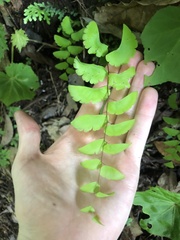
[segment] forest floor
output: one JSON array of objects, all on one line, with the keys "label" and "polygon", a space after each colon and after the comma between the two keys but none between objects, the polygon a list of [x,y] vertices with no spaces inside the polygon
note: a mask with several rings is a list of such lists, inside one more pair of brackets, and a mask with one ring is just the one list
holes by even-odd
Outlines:
[{"label": "forest floor", "polygon": [[[40,87],[37,91],[34,99],[30,101],[25,101],[15,104],[15,106],[21,106],[21,109],[27,112],[37,121],[41,128],[42,139],[41,146],[42,151],[48,148],[67,128],[71,121],[75,116],[79,106],[69,100],[67,87],[68,83],[59,79],[59,72],[54,66],[57,62],[52,55],[53,49],[47,46],[40,49],[40,45],[31,43],[30,48],[35,49],[40,51],[29,52],[25,48],[22,55],[16,52],[15,61],[24,61],[28,58],[34,71],[38,76],[40,81]],[[159,186],[171,191],[177,187],[180,180],[180,168],[177,166],[172,169],[165,167],[163,156],[163,147],[162,142],[166,140],[166,136],[161,129],[164,127],[163,116],[173,116],[177,113],[170,108],[167,103],[167,97],[179,87],[175,84],[167,83],[157,87],[156,88],[159,94],[158,106],[144,152],[142,159],[141,170],[138,188],[140,192],[148,189],[153,186]],[[0,240],[13,240],[17,238],[18,224],[14,212],[14,194],[11,176],[11,166],[4,168],[0,168]],[[153,236],[141,229],[138,224],[139,217],[143,215],[141,208],[133,206],[130,217],[134,219],[134,225],[125,227],[119,239],[120,240],[164,240],[168,238]],[[24,6],[22,7],[12,4],[6,6],[6,13],[16,27],[22,26],[23,10]],[[33,30],[43,39],[43,42],[53,45],[53,29],[49,26],[43,23],[37,23]],[[3,16],[1,8],[0,23],[4,24],[9,35],[13,32],[13,27],[8,25]],[[31,30],[32,24],[27,25]],[[18,2],[22,4],[21,0],[16,2]]]}]

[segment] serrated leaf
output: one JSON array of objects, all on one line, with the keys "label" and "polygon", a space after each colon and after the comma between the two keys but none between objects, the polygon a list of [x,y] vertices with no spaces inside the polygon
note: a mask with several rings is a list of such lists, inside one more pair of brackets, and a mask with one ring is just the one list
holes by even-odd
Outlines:
[{"label": "serrated leaf", "polygon": [[6,36],[5,38],[6,33],[2,24],[0,24],[0,40],[1,38],[0,45],[0,61],[4,56],[5,49],[6,51],[8,48],[6,41]]},{"label": "serrated leaf", "polygon": [[167,117],[163,117],[163,120],[168,124],[173,125],[171,126],[175,125],[180,124],[180,118],[175,118]]},{"label": "serrated leaf", "polygon": [[12,45],[16,47],[19,51],[20,53],[22,49],[22,48],[26,46],[29,40],[29,39],[26,34],[24,30],[20,29],[19,30],[15,30],[15,33],[11,35],[11,39]]},{"label": "serrated leaf", "polygon": [[65,38],[58,35],[54,35],[54,39],[57,45],[63,48],[67,48],[70,44],[71,46],[71,41]]},{"label": "serrated leaf", "polygon": [[56,64],[55,67],[56,68],[60,70],[64,70],[68,68],[68,66],[69,66],[67,62],[63,62]]},{"label": "serrated leaf", "polygon": [[87,184],[85,184],[82,186],[80,188],[81,191],[89,193],[95,193],[99,191],[100,185],[96,182],[91,182]]},{"label": "serrated leaf", "polygon": [[79,46],[70,46],[67,48],[70,53],[70,54],[75,55],[75,56],[79,54],[83,51],[83,47]]},{"label": "serrated leaf", "polygon": [[83,36],[84,30],[84,28],[83,28],[78,31],[71,34],[71,38],[76,42],[80,41],[80,39],[81,41]]},{"label": "serrated leaf", "polygon": [[163,8],[157,11],[153,16],[145,27],[142,33],[141,38],[145,49],[144,53],[146,61],[153,61],[157,62],[156,68],[153,74],[149,77],[145,77],[145,85],[149,85],[153,86],[154,85],[161,84],[168,81],[173,82],[180,83],[180,77],[179,79],[180,71],[180,63],[179,58],[180,46],[180,42],[179,38],[180,34],[180,7],[170,6],[169,7]]},{"label": "serrated leaf", "polygon": [[100,176],[101,176],[107,179],[112,180],[121,180],[125,177],[124,176],[119,170],[115,168],[110,166],[104,165],[103,167],[102,165],[100,172]]},{"label": "serrated leaf", "polygon": [[151,234],[163,237],[166,237],[175,240],[179,240],[180,226],[179,222],[180,210],[180,194],[168,191],[159,187],[154,187],[144,192],[137,192],[134,201],[134,205],[139,205],[143,207],[142,211],[150,217],[146,219],[141,219],[140,222],[141,227],[147,231]]},{"label": "serrated leaf", "polygon": [[81,153],[88,154],[88,155],[99,154],[102,150],[103,145],[104,143],[104,139],[97,139],[78,149]]},{"label": "serrated leaf", "polygon": [[74,31],[71,24],[71,20],[69,16],[65,16],[67,17],[64,17],[61,23],[62,30],[68,35],[71,35]]},{"label": "serrated leaf", "polygon": [[105,152],[107,154],[117,154],[127,149],[130,145],[130,144],[123,143],[115,144],[107,144],[109,143],[105,144],[103,148],[103,152]]},{"label": "serrated leaf", "polygon": [[177,93],[175,93],[171,94],[168,98],[168,103],[171,108],[175,110],[179,110],[177,109],[179,108],[177,103],[178,95]]},{"label": "serrated leaf", "polygon": [[84,132],[92,131],[90,130],[96,131],[102,128],[104,124],[105,124],[107,120],[106,119],[106,115],[100,114],[102,115],[90,115],[86,114],[88,115],[83,115],[76,118],[71,122],[72,126],[76,128],[76,129],[80,131],[86,131]]},{"label": "serrated leaf", "polygon": [[99,35],[99,31],[97,25],[95,21],[91,21],[86,27],[84,30],[83,39],[84,40],[83,42],[86,49],[88,49],[88,53],[91,54],[96,54],[97,57],[100,57],[105,56],[108,50],[108,46],[105,44],[101,43]]},{"label": "serrated leaf", "polygon": [[79,86],[69,85],[68,88],[69,91],[71,96],[75,101],[79,101],[81,103],[88,103],[92,102],[93,103],[100,102],[106,99],[107,97],[107,87],[95,88],[91,88],[83,86]]},{"label": "serrated leaf", "polygon": [[167,127],[165,127],[164,126],[163,131],[170,136],[177,136],[178,135],[180,131],[179,130]]},{"label": "serrated leaf", "polygon": [[113,101],[108,103],[107,108],[108,113],[113,114],[119,115],[124,113],[130,109],[136,102],[138,97],[138,92],[131,92],[131,93],[127,95],[127,96],[122,99],[117,101]]},{"label": "serrated leaf", "polygon": [[104,80],[107,75],[107,71],[104,67],[93,64],[89,64],[81,62],[78,58],[75,58],[74,63],[74,67],[76,70],[77,75],[82,76],[82,79],[87,82],[90,82],[91,84],[95,84]]},{"label": "serrated leaf", "polygon": [[131,67],[129,68],[123,72],[121,73],[110,73],[109,76],[109,85],[113,87],[117,90],[120,90],[126,88],[130,88],[130,80],[135,74],[135,68],[133,67]]},{"label": "serrated leaf", "polygon": [[86,206],[88,207],[85,207],[79,210],[82,212],[87,213],[94,213],[95,211],[94,207],[90,206]]},{"label": "serrated leaf", "polygon": [[107,54],[106,57],[107,62],[108,62],[113,66],[119,67],[120,66],[123,64],[127,64],[131,58],[135,55],[137,44],[138,46],[135,36],[128,27],[124,24],[123,27],[123,31],[122,40],[120,46],[115,50]]},{"label": "serrated leaf", "polygon": [[25,65],[21,63],[17,64],[13,63],[8,66],[5,69],[6,74],[2,72],[0,72],[0,84],[1,88],[0,95],[0,99],[7,107],[11,104],[20,100],[28,99],[32,99],[35,95],[34,90],[35,90],[39,87],[38,78],[31,68],[30,66]]},{"label": "serrated leaf", "polygon": [[126,133],[131,129],[134,124],[135,120],[134,119],[130,119],[132,120],[128,120],[117,124],[108,125],[105,131],[105,133],[109,136],[118,136],[122,135]]},{"label": "serrated leaf", "polygon": [[94,195],[99,198],[104,198],[112,196],[116,193],[113,192],[109,193],[98,192]]},{"label": "serrated leaf", "polygon": [[83,160],[85,161],[81,162],[81,166],[90,170],[94,170],[98,169],[101,165],[101,161],[98,159],[91,159],[89,160]]},{"label": "serrated leaf", "polygon": [[64,50],[60,51],[57,51],[53,52],[53,55],[57,58],[63,60],[63,59],[67,59],[70,55],[70,53],[68,51]]}]

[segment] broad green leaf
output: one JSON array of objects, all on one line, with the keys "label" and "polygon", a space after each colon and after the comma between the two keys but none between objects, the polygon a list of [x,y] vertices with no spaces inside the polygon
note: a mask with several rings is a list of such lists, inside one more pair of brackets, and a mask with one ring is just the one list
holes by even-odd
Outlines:
[{"label": "broad green leaf", "polygon": [[179,130],[167,127],[165,127],[164,126],[163,131],[170,136],[177,136],[178,135],[180,131]]},{"label": "broad green leaf", "polygon": [[180,226],[179,222],[180,210],[180,194],[168,191],[159,187],[154,187],[144,192],[137,192],[134,201],[134,205],[139,205],[143,207],[142,211],[150,217],[146,219],[141,219],[140,222],[141,227],[147,231],[151,234],[163,237],[166,237],[175,240],[179,240]]},{"label": "broad green leaf", "polygon": [[68,51],[64,50],[60,51],[57,51],[53,52],[53,55],[57,58],[63,60],[63,59],[67,59],[70,55],[70,53]]},{"label": "broad green leaf", "polygon": [[16,47],[19,51],[20,53],[22,49],[22,48],[26,46],[29,40],[29,39],[26,34],[24,30],[20,29],[19,30],[15,30],[15,33],[11,35],[11,37],[12,45]]},{"label": "broad green leaf", "polygon": [[180,17],[179,19],[180,13],[180,7],[170,6],[169,7],[163,8],[156,12],[156,13],[151,19],[145,27],[142,33],[141,38],[145,49],[144,53],[146,61],[153,61],[157,62],[156,68],[153,74],[149,77],[145,77],[145,85],[151,85],[151,86],[163,83],[169,81],[173,82],[180,83],[180,63],[179,59],[180,45]]},{"label": "broad green leaf", "polygon": [[90,82],[91,84],[95,84],[104,80],[107,75],[107,71],[104,67],[97,65],[93,64],[89,64],[81,62],[78,58],[75,58],[74,63],[74,67],[76,70],[77,75],[82,76],[82,79],[87,82]]},{"label": "broad green leaf", "polygon": [[65,16],[67,17],[64,17],[61,23],[62,30],[68,35],[71,35],[74,31],[71,24],[71,20],[69,16]]},{"label": "broad green leaf", "polygon": [[138,92],[131,92],[131,93],[127,95],[127,96],[122,99],[117,101],[113,101],[108,103],[107,110],[110,114],[114,114],[119,115],[124,113],[130,109],[136,102],[138,97]]},{"label": "broad green leaf", "polygon": [[0,24],[0,61],[4,56],[5,49],[6,51],[8,48],[6,41],[5,34],[6,36],[6,33],[2,24]]},{"label": "broad green leaf", "polygon": [[103,166],[102,167],[100,171],[100,176],[101,176],[107,179],[112,180],[121,180],[125,177],[124,176],[120,171],[115,168],[110,166],[105,165]]},{"label": "broad green leaf", "polygon": [[84,146],[78,149],[81,153],[88,154],[88,155],[99,154],[102,150],[103,145],[104,143],[104,139],[97,139],[99,140],[95,140]]},{"label": "broad green leaf", "polygon": [[81,103],[88,103],[92,102],[93,103],[100,102],[106,99],[107,97],[107,87],[95,88],[91,88],[83,86],[79,86],[69,85],[68,87],[70,94],[75,101],[79,101]]},{"label": "broad green leaf", "polygon": [[88,169],[93,170],[94,170],[98,169],[101,165],[101,161],[98,159],[89,159],[91,160],[86,160],[82,162],[81,161],[81,166]]},{"label": "broad green leaf", "polygon": [[69,66],[67,62],[63,62],[56,64],[55,67],[56,68],[60,70],[64,70],[68,68],[68,66]]},{"label": "broad green leaf", "polygon": [[121,73],[110,73],[109,76],[109,85],[113,87],[117,90],[120,90],[126,88],[130,88],[130,80],[135,74],[135,68],[133,67],[131,67],[129,68],[123,72]]},{"label": "broad green leaf", "polygon": [[83,39],[84,40],[83,42],[86,49],[88,49],[88,53],[91,54],[96,54],[97,57],[100,57],[105,56],[108,50],[108,46],[105,44],[101,43],[100,39],[99,32],[97,25],[95,21],[91,21],[86,27],[84,30]]},{"label": "broad green leaf", "polygon": [[96,182],[91,182],[87,184],[85,184],[82,186],[80,188],[81,191],[89,193],[95,193],[99,191],[100,185]]},{"label": "broad green leaf", "polygon": [[105,144],[103,148],[103,152],[105,152],[107,154],[117,154],[127,149],[130,145],[130,144],[123,143],[117,144],[107,144],[109,143]]},{"label": "broad green leaf", "polygon": [[108,125],[105,131],[105,133],[109,136],[119,136],[126,133],[131,129],[134,124],[135,120],[134,119],[130,119],[132,120],[128,120],[117,124]]},{"label": "broad green leaf", "polygon": [[131,31],[126,25],[123,25],[123,31],[122,40],[120,45],[119,48],[113,51],[106,55],[106,58],[107,62],[114,66],[118,67],[122,65],[123,64],[127,64],[131,58],[135,55],[136,50],[135,50],[138,44],[134,34]]},{"label": "broad green leaf", "polygon": [[171,94],[168,98],[168,103],[171,108],[175,110],[178,110],[179,108],[177,102],[178,98],[178,94],[176,93]]},{"label": "broad green leaf", "polygon": [[80,131],[86,131],[84,132],[92,131],[90,130],[96,131],[102,128],[104,124],[105,124],[107,120],[105,119],[107,118],[106,115],[100,114],[102,115],[90,115],[86,114],[88,115],[83,115],[76,118],[71,122],[72,126],[76,128],[76,129]]},{"label": "broad green leaf", "polygon": [[94,195],[99,198],[104,198],[112,196],[116,193],[113,192],[109,193],[98,192]]},{"label": "broad green leaf", "polygon": [[94,213],[95,211],[94,207],[90,206],[86,206],[88,207],[85,207],[79,210],[82,212],[87,213]]},{"label": "broad green leaf", "polygon": [[31,68],[30,66],[22,64],[23,63],[15,64],[17,63],[13,63],[11,64],[4,69],[6,73],[0,72],[0,84],[1,88],[0,95],[0,100],[7,106],[20,100],[28,99],[32,99],[35,95],[34,90],[35,90],[39,87],[38,78]]},{"label": "broad green leaf", "polygon": [[71,46],[71,41],[65,38],[58,35],[54,35],[54,39],[57,45],[63,48],[67,48],[70,44]]},{"label": "broad green leaf", "polygon": [[180,118],[175,118],[167,117],[163,117],[163,120],[168,124],[173,125],[171,126],[175,125],[180,124]]},{"label": "broad green leaf", "polygon": [[67,48],[70,53],[70,54],[75,55],[75,56],[79,54],[83,51],[83,47],[79,46],[70,46]]},{"label": "broad green leaf", "polygon": [[77,32],[75,32],[71,34],[71,38],[76,42],[80,41],[80,39],[81,41],[83,36],[84,30],[84,28],[82,29]]}]

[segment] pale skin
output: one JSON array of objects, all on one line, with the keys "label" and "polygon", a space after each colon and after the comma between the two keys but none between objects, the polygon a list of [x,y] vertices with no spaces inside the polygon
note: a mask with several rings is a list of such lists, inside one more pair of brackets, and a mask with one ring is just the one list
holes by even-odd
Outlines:
[{"label": "pale skin", "polygon": [[[103,134],[102,131],[84,133],[76,131],[71,125],[65,134],[58,139],[45,153],[41,153],[39,148],[40,142],[40,134],[39,127],[33,119],[21,111],[15,112],[15,118],[17,123],[19,135],[19,145],[18,152],[14,161],[12,169],[12,175],[15,191],[15,206],[16,214],[19,224],[19,231],[18,240],[101,240],[116,240],[119,236],[128,218],[138,183],[141,158],[155,112],[157,103],[157,92],[152,88],[143,88],[144,75],[151,75],[154,69],[154,65],[150,63],[145,64],[142,60],[142,56],[138,51],[135,56],[129,62],[129,63],[121,68],[120,72],[131,66],[136,67],[136,75],[131,81],[131,87],[128,91],[138,91],[139,96],[137,104],[130,109],[127,113],[120,117],[111,116],[110,120],[112,124],[128,119],[135,118],[135,123],[133,127],[126,136],[122,136],[114,138],[108,138],[109,143],[131,143],[130,147],[122,153],[114,155],[104,155],[103,162],[117,168],[124,174],[125,178],[119,181],[108,181],[100,178],[101,189],[105,192],[115,192],[114,196],[104,199],[97,198],[90,194],[83,193],[78,189],[81,185],[91,181],[97,181],[98,176],[96,171],[88,171],[80,166],[80,162],[88,158],[84,155],[78,152],[78,148],[93,140],[100,138]],[[78,115],[87,114],[98,114],[103,106],[103,102],[94,105],[90,104],[82,105],[79,111]],[[93,205],[97,212],[103,225],[93,222],[91,214],[82,213],[79,209],[88,205]],[[120,99],[126,95],[127,91],[113,91],[111,95],[111,99]],[[110,72],[119,72],[119,69],[109,66],[108,68]],[[99,87],[107,83],[106,78],[105,81],[94,87]]]}]

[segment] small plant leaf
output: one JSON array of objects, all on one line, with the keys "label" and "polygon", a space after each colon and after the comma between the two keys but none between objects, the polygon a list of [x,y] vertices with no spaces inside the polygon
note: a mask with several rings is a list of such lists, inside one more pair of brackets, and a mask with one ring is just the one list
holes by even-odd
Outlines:
[{"label": "small plant leaf", "polygon": [[83,160],[85,161],[81,162],[81,166],[90,170],[95,170],[99,168],[100,168],[101,164],[101,161],[98,159],[92,159],[88,160]]},{"label": "small plant leaf", "polygon": [[54,39],[56,43],[59,47],[66,48],[70,45],[71,45],[71,41],[65,38],[58,35],[54,35]]},{"label": "small plant leaf", "polygon": [[121,73],[110,73],[109,76],[109,85],[113,87],[117,90],[120,90],[126,88],[130,88],[130,80],[135,74],[135,68],[133,67],[131,67],[129,68],[123,72]]},{"label": "small plant leaf", "polygon": [[91,54],[96,54],[97,57],[100,57],[105,56],[108,50],[108,46],[105,44],[101,43],[99,35],[99,31],[97,25],[95,21],[91,21],[86,27],[84,30],[83,41],[85,48],[88,49],[88,53]]},{"label": "small plant leaf", "polygon": [[68,35],[71,35],[74,31],[71,24],[71,20],[69,16],[65,16],[67,17],[64,17],[61,23],[61,25],[63,32],[64,32]]},{"label": "small plant leaf", "polygon": [[99,82],[102,82],[105,78],[107,76],[107,72],[105,68],[101,66],[93,64],[82,63],[78,58],[75,58],[74,63],[74,67],[76,70],[77,75],[82,76],[82,79],[87,82],[90,82],[91,84],[95,84]]},{"label": "small plant leaf", "polygon": [[91,182],[87,184],[85,184],[82,186],[80,188],[81,191],[89,193],[95,193],[99,191],[100,185],[96,182]]},{"label": "small plant leaf", "polygon": [[175,118],[167,117],[163,117],[163,120],[168,124],[172,125],[173,126],[179,124],[180,124],[180,118]]},{"label": "small plant leaf", "polygon": [[105,133],[109,136],[118,136],[122,135],[126,133],[131,129],[134,124],[135,120],[134,119],[130,119],[132,120],[128,120],[117,124],[109,125],[108,125],[105,131]]},{"label": "small plant leaf", "polygon": [[112,196],[116,193],[113,192],[109,193],[98,192],[94,195],[96,195],[96,197],[100,198],[104,198]]},{"label": "small plant leaf", "polygon": [[78,149],[81,153],[87,154],[89,155],[98,154],[102,151],[103,143],[104,143],[104,139],[97,139]]},{"label": "small plant leaf", "polygon": [[75,64],[74,63],[74,57],[68,57],[67,59],[67,63],[71,65]]},{"label": "small plant leaf", "polygon": [[124,113],[130,109],[135,103],[137,100],[138,96],[138,92],[131,92],[131,93],[127,95],[127,96],[122,99],[118,101],[113,101],[108,103],[107,110],[110,114],[114,114],[119,115]]},{"label": "small plant leaf", "polygon": [[120,45],[119,48],[107,54],[106,57],[107,62],[108,62],[113,66],[119,67],[120,66],[123,64],[127,64],[131,58],[135,55],[136,50],[135,50],[138,44],[134,34],[131,31],[126,25],[123,25],[123,31],[122,40]]},{"label": "small plant leaf", "polygon": [[83,51],[83,47],[79,46],[70,46],[67,48],[70,53],[70,54],[75,55],[75,56],[79,54]]},{"label": "small plant leaf", "polygon": [[90,206],[86,206],[88,207],[85,207],[79,210],[82,212],[85,213],[95,213],[95,211],[94,207]]},{"label": "small plant leaf", "polygon": [[35,95],[34,91],[39,87],[38,78],[31,68],[30,66],[21,63],[15,64],[17,63],[12,63],[4,69],[6,73],[0,72],[0,84],[1,88],[0,95],[0,99],[7,107],[11,104],[20,100],[28,99],[32,99]]},{"label": "small plant leaf", "polygon": [[75,101],[79,101],[81,103],[88,103],[92,102],[93,103],[100,102],[106,99],[107,97],[107,87],[95,88],[91,88],[83,86],[79,86],[69,85],[68,88],[71,96],[74,100]]},{"label": "small plant leaf", "polygon": [[151,190],[147,190],[143,192],[137,192],[134,201],[134,205],[139,205],[143,207],[143,209],[142,209],[145,214],[149,215],[149,218],[143,219],[140,220],[140,224],[142,228],[150,233],[150,234],[158,236],[165,237],[175,240],[179,240],[180,226],[179,222],[180,208],[180,194],[172,192],[169,191],[159,187],[153,187],[149,189]]},{"label": "small plant leaf", "polygon": [[60,70],[64,70],[68,68],[68,66],[69,66],[67,62],[63,62],[56,64],[55,67],[56,68]]},{"label": "small plant leaf", "polygon": [[76,129],[80,131],[84,131],[87,132],[91,130],[96,131],[102,128],[106,121],[106,115],[100,114],[102,115],[83,115],[76,118],[71,122],[72,126],[76,128]]},{"label": "small plant leaf", "polygon": [[83,36],[84,30],[84,28],[83,28],[78,31],[71,34],[71,38],[76,42],[80,41],[80,39],[81,41]]},{"label": "small plant leaf", "polygon": [[66,72],[62,74],[58,77],[62,80],[67,81],[68,81],[68,77]]},{"label": "small plant leaf", "polygon": [[100,171],[100,176],[101,176],[107,179],[112,180],[121,180],[125,177],[124,176],[120,171],[115,168],[110,166],[105,165],[103,166],[102,167]]},{"label": "small plant leaf", "polygon": [[19,51],[20,53],[22,49],[22,48],[26,46],[29,40],[29,39],[26,34],[24,30],[20,29],[19,30],[15,30],[15,33],[11,35],[11,37],[12,45],[16,47]]},{"label": "small plant leaf", "polygon": [[98,215],[96,215],[91,219],[96,223],[97,223],[101,225],[103,225],[100,220],[100,219]]},{"label": "small plant leaf", "polygon": [[131,145],[126,143],[114,144],[107,144],[109,143],[105,144],[103,148],[103,152],[105,152],[107,154],[117,154],[127,149],[127,148]]},{"label": "small plant leaf", "polygon": [[164,141],[164,144],[171,147],[175,147],[179,145],[179,141],[177,140],[171,140],[167,141]]},{"label": "small plant leaf", "polygon": [[168,103],[170,107],[174,110],[178,110],[179,108],[177,103],[178,95],[177,93],[175,93],[171,94],[168,98]]},{"label": "small plant leaf", "polygon": [[174,137],[172,136],[177,136],[178,135],[180,131],[179,130],[167,127],[164,127],[163,130],[166,134],[169,134],[167,135]]},{"label": "small plant leaf", "polygon": [[6,41],[5,34],[6,36],[6,33],[2,24],[0,24],[0,40],[1,38],[0,45],[0,61],[4,56],[5,49],[6,51],[8,48]]},{"label": "small plant leaf", "polygon": [[60,51],[57,51],[53,52],[53,55],[57,58],[63,60],[63,59],[67,59],[70,55],[70,53],[68,51],[64,50]]}]

